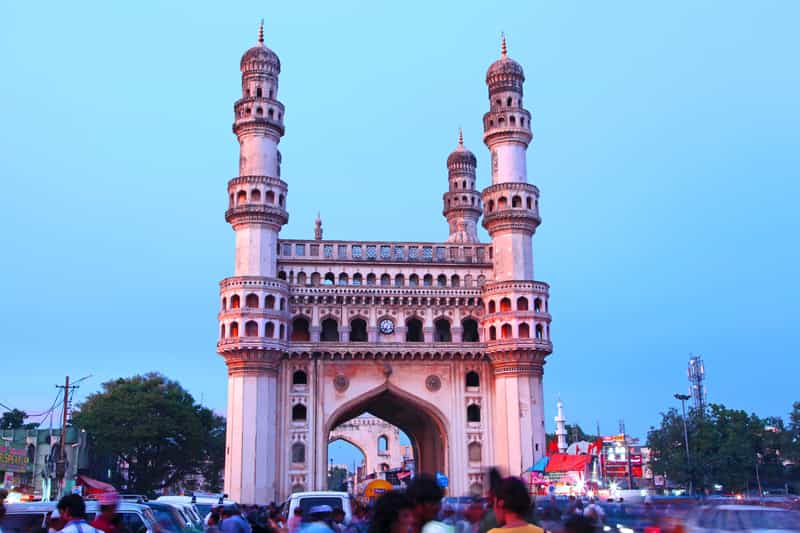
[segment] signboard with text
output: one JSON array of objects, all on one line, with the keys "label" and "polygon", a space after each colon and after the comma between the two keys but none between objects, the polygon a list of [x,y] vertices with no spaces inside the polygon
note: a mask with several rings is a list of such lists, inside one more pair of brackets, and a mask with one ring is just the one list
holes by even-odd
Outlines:
[{"label": "signboard with text", "polygon": [[13,472],[28,472],[30,469],[30,462],[28,456],[26,447],[22,446],[18,447],[13,445],[10,446],[6,445],[4,446],[0,446],[0,471]]}]

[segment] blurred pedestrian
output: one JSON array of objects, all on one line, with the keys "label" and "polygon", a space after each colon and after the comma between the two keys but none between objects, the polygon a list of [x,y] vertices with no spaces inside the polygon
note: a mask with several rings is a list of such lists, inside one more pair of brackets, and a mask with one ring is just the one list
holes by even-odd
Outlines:
[{"label": "blurred pedestrian", "polygon": [[368,533],[413,533],[416,522],[414,508],[414,503],[410,497],[406,494],[398,492],[388,492],[381,496],[375,504],[374,513],[372,520],[369,525]]},{"label": "blurred pedestrian", "polygon": [[86,522],[86,507],[83,498],[77,494],[69,494],[61,498],[57,504],[57,508],[59,515],[66,524],[61,531],[64,533],[98,533],[98,530]]},{"label": "blurred pedestrian", "polygon": [[303,515],[303,509],[299,506],[294,509],[293,516],[288,520],[287,525],[289,533],[296,533],[299,529],[301,527]]},{"label": "blurred pedestrian", "polygon": [[482,503],[476,499],[473,499],[469,504],[464,512],[464,518],[456,523],[456,533],[477,533],[484,515],[484,508]]},{"label": "blurred pedestrian", "polygon": [[332,509],[329,505],[319,505],[311,508],[309,512],[310,520],[308,524],[301,528],[301,533],[334,533],[329,523],[330,519],[331,519]]},{"label": "blurred pedestrian", "polygon": [[95,528],[107,533],[119,533],[116,516],[119,498],[116,492],[102,493],[98,499],[100,506],[100,512],[91,524]]},{"label": "blurred pedestrian", "polygon": [[0,488],[0,533],[2,533],[2,523],[6,513],[5,503],[4,502],[8,495],[8,491],[4,488]]},{"label": "blurred pedestrian", "polygon": [[366,533],[369,525],[367,518],[367,510],[365,506],[357,503],[354,506],[352,510],[352,517],[350,522],[346,528],[346,533]]},{"label": "blurred pedestrian", "polygon": [[345,524],[344,524],[346,517],[344,510],[338,507],[333,510],[331,516],[331,527],[335,533],[344,533],[345,529]]},{"label": "blurred pedestrian", "polygon": [[239,508],[236,504],[232,504],[223,506],[222,515],[222,519],[220,529],[223,533],[252,533],[252,529],[248,521],[241,516],[241,512]]},{"label": "blurred pedestrian", "polygon": [[440,529],[439,524],[446,529],[446,525],[436,521],[441,507],[441,501],[444,495],[443,489],[439,485],[435,477],[429,474],[422,473],[416,476],[409,484],[406,493],[412,501],[414,508],[414,533],[421,533],[429,523],[435,522],[432,529],[436,530]]},{"label": "blurred pedestrian", "polygon": [[543,529],[530,523],[527,518],[531,508],[531,499],[526,485],[519,478],[508,477],[501,482],[494,495],[494,512],[497,522],[502,525],[489,531],[492,533],[544,533]]},{"label": "blurred pedestrian", "polygon": [[502,481],[502,476],[497,468],[491,467],[488,472],[488,503],[489,507],[483,517],[477,533],[486,533],[490,530],[496,528],[498,524],[493,508],[496,493]]}]

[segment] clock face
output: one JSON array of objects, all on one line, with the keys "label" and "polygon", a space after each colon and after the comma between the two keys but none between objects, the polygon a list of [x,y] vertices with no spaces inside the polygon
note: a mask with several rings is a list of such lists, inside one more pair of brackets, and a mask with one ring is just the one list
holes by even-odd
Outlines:
[{"label": "clock face", "polygon": [[388,319],[384,319],[379,323],[380,332],[384,334],[391,334],[394,330],[394,325],[392,321]]}]

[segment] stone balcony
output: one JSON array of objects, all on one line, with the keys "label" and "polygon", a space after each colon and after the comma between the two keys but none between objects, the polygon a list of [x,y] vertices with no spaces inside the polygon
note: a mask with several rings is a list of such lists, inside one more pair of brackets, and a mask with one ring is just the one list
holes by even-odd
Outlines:
[{"label": "stone balcony", "polygon": [[488,252],[489,244],[476,243],[472,244],[406,242],[393,242],[290,240],[279,240],[279,262],[316,262],[328,264],[334,262],[351,262],[364,264],[375,263],[395,263],[400,264],[419,263],[424,264],[438,263],[475,264],[491,268],[491,262]]}]

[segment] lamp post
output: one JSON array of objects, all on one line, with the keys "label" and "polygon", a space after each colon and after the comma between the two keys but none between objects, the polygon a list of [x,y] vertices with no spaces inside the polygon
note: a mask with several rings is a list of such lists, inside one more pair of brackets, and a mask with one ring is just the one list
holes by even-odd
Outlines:
[{"label": "lamp post", "polygon": [[686,455],[687,465],[687,471],[689,479],[689,492],[692,493],[692,482],[691,465],[688,438],[688,433],[686,415],[685,402],[691,398],[691,395],[676,393],[674,395],[675,399],[681,401],[683,418],[684,438]]}]

